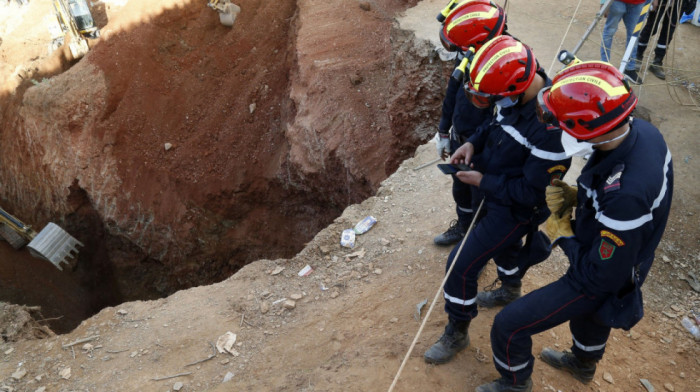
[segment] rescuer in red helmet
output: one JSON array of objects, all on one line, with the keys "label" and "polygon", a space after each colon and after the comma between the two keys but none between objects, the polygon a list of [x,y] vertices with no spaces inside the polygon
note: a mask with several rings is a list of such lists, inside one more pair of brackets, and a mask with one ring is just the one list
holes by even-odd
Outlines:
[{"label": "rescuer in red helmet", "polygon": [[[487,0],[472,0],[460,4],[448,12],[444,11],[446,15],[439,32],[440,40],[445,49],[451,52],[456,52],[455,69],[459,69],[467,56],[471,57],[484,43],[504,33],[506,29],[506,15],[501,7]],[[465,95],[462,80],[450,76],[442,106],[442,113],[435,139],[438,156],[444,160],[473,134],[480,125],[489,123],[492,118],[492,108],[476,108]],[[456,207],[457,219],[453,221],[448,229],[434,238],[434,244],[442,246],[452,246],[463,238],[474,217],[475,206],[480,200],[476,191],[471,186],[460,181],[456,176],[452,175],[453,182],[452,193]]]},{"label": "rescuer in red helmet", "polygon": [[[473,170],[457,172],[456,176],[461,182],[476,187],[484,197],[483,213],[462,245],[454,248],[447,261],[447,266],[456,263],[444,288],[445,308],[449,320],[444,333],[426,352],[423,358],[430,363],[445,363],[469,344],[468,326],[477,313],[477,304],[488,306],[504,305],[520,297],[521,279],[527,268],[547,258],[550,252],[549,243],[545,235],[537,230],[548,216],[545,200],[545,188],[552,180],[561,178],[569,168],[570,160],[564,153],[559,138],[561,130],[554,128],[550,130],[536,119],[536,92],[549,84],[549,80],[538,64],[530,48],[510,36],[502,35],[488,41],[475,53],[466,73],[469,81],[464,84],[468,97],[479,107],[487,108],[495,106],[494,120],[478,129],[451,157],[451,163],[467,163]],[[481,270],[492,257],[498,268],[498,275],[501,285],[496,291],[477,293],[477,277]],[[527,240],[524,247],[521,239],[526,236]]]},{"label": "rescuer in red helmet", "polygon": [[[588,383],[593,379],[597,363],[602,357],[612,328],[630,329],[643,317],[643,304],[640,289],[651,267],[656,249],[665,229],[671,205],[673,182],[671,154],[659,130],[649,123],[630,116],[638,101],[621,73],[608,63],[593,61],[570,66],[555,76],[552,86],[543,88],[538,95],[538,114],[542,121],[562,129],[562,144],[569,155],[592,154],[577,180],[578,189],[558,180],[547,189],[547,205],[552,212],[545,225],[547,235],[553,243],[558,244],[569,259],[569,268],[562,278],[509,304],[495,318],[491,332],[494,365],[502,377],[494,382],[478,387],[476,392],[530,391],[534,358],[531,352],[533,335],[545,331],[568,321],[572,337],[571,353],[545,348],[539,356],[545,363],[568,372],[581,382]],[[573,224],[571,219],[574,207],[576,219]]]}]

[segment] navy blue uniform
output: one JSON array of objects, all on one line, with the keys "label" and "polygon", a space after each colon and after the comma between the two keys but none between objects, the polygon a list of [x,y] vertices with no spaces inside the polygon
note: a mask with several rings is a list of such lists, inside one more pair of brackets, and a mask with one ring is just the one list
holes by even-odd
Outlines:
[{"label": "navy blue uniform", "polygon": [[[446,283],[444,292],[446,313],[454,320],[470,320],[477,315],[476,299],[478,274],[489,259],[494,258],[501,281],[508,283],[519,283],[524,267],[543,260],[549,255],[548,242],[527,241],[526,249],[522,248],[521,239],[526,235],[537,236],[537,226],[545,220],[549,213],[545,201],[545,189],[552,179],[561,178],[568,169],[571,161],[564,153],[560,141],[561,129],[550,130],[537,120],[535,111],[536,99],[524,104],[496,111],[496,117],[487,127],[482,127],[468,139],[475,146],[475,153],[472,159],[475,169],[484,174],[478,190],[485,196],[485,215],[479,220],[466,240],[453,270]],[[459,244],[452,251],[448,259],[447,269],[455,258]],[[551,82],[542,71],[541,75],[549,86]]]},{"label": "navy blue uniform", "polygon": [[[573,340],[572,351],[578,358],[598,360],[602,358],[612,326],[603,311],[623,293],[637,293],[632,304],[618,309],[619,315],[625,315],[634,307],[642,308],[640,287],[647,275],[654,259],[654,254],[665,228],[671,205],[673,181],[671,155],[659,131],[652,125],[642,120],[634,119],[630,126],[630,132],[618,147],[610,151],[594,151],[578,180],[576,219],[574,226],[575,237],[561,240],[560,245],[570,261],[570,267],[562,278],[515,301],[504,308],[495,318],[491,338],[495,365],[502,376],[519,383],[531,376],[534,358],[531,353],[532,335],[569,321]],[[641,310],[636,318],[632,319],[632,325],[641,318]]]},{"label": "navy blue uniform", "polygon": [[[477,129],[480,125],[490,123],[492,116],[492,109],[480,109],[474,106],[466,95],[462,84],[450,76],[442,108],[442,114],[439,125],[439,132],[446,133],[453,128],[450,138],[450,148],[452,152],[456,151]],[[456,176],[452,175],[453,181],[452,192],[456,205],[456,209],[459,223],[465,231],[473,218],[473,204],[481,199],[473,196],[471,186],[460,181]],[[459,54],[456,60],[455,67],[459,65],[464,55]]]}]

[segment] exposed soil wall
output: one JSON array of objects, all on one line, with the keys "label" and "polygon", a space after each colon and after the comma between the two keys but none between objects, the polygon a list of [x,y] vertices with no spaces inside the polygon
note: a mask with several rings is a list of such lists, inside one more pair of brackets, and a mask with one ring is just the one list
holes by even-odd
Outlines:
[{"label": "exposed soil wall", "polygon": [[[444,69],[428,48],[415,49],[409,33],[398,30],[392,15],[409,4],[397,0],[338,6],[332,2],[239,0],[242,11],[232,29],[219,25],[217,15],[200,1],[159,0],[157,6],[129,2],[122,8],[103,6],[95,17],[103,32],[86,57],[78,62],[68,60],[64,51],[32,59],[32,66],[19,69],[22,77],[9,74],[1,101],[0,172],[2,206],[38,229],[50,221],[58,223],[86,245],[69,272],[47,271],[52,279],[69,279],[77,291],[87,295],[83,312],[90,313],[107,304],[142,298],[155,298],[183,288],[222,280],[253,259],[291,256],[349,205],[365,199],[421,143],[430,137],[439,112],[440,92],[423,86],[442,84]],[[51,2],[38,0],[29,6],[38,8]],[[7,88],[10,78],[18,85]]]}]

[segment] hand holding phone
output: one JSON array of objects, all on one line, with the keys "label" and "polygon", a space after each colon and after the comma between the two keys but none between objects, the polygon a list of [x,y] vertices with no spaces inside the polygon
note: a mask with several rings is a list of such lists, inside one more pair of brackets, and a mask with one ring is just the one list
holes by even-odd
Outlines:
[{"label": "hand holding phone", "polygon": [[460,171],[468,171],[473,170],[468,165],[464,164],[438,164],[437,167],[445,174],[455,174]]}]

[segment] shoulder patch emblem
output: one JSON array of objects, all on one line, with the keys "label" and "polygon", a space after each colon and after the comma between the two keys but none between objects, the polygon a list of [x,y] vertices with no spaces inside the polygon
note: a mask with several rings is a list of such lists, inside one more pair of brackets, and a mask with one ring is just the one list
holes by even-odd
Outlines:
[{"label": "shoulder patch emblem", "polygon": [[610,239],[611,240],[618,246],[624,246],[625,242],[617,236],[611,232],[606,230],[601,230],[600,235],[601,233],[601,237],[605,237]]},{"label": "shoulder patch emblem", "polygon": [[599,255],[601,259],[602,260],[606,260],[610,259],[613,255],[616,248],[616,246],[608,242],[604,239],[602,239],[601,242],[599,249]]},{"label": "shoulder patch emblem", "polygon": [[547,172],[551,174],[554,172],[563,172],[567,170],[567,168],[563,165],[557,165],[553,167],[552,167],[547,170]]},{"label": "shoulder patch emblem", "polygon": [[605,182],[603,190],[605,194],[606,193],[620,189],[621,185],[621,180],[622,174],[624,170],[624,163],[620,163],[614,167],[610,175]]}]

